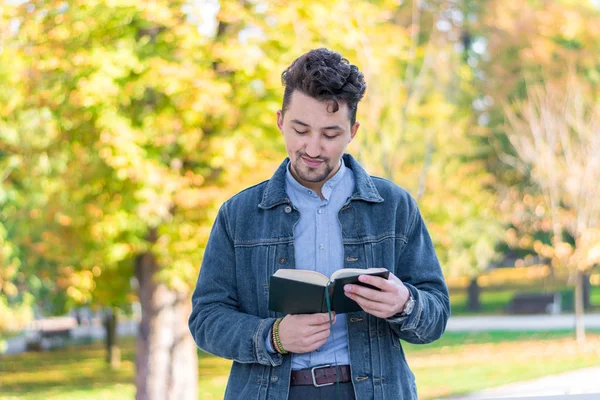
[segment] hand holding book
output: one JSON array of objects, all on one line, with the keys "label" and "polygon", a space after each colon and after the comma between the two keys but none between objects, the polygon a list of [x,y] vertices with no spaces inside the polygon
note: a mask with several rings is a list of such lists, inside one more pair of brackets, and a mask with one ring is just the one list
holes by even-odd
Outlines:
[{"label": "hand holding book", "polygon": [[[318,313],[316,314],[310,314],[288,315],[284,317],[279,325],[279,330],[280,340],[284,348],[289,352],[299,354],[312,352],[324,345],[331,333],[329,315],[326,313]],[[332,323],[335,323],[335,315],[332,315]]]},{"label": "hand holding book", "polygon": [[[344,289],[346,295],[353,300],[366,312],[380,318],[391,318],[400,315],[411,298],[411,295],[408,289],[398,277],[391,273],[388,278],[384,280],[373,276],[359,276],[360,285],[355,284],[345,285]],[[368,285],[377,289],[375,290],[363,286]],[[412,300],[413,305],[416,303]]]},{"label": "hand holding book", "polygon": [[370,282],[359,281],[359,275],[367,275],[372,278],[377,277],[387,279],[390,274],[386,268],[372,268],[370,269],[341,269],[337,271],[329,278],[315,271],[292,269],[280,269],[270,278],[269,305],[269,310],[290,314],[304,314],[323,313],[328,312],[326,294],[329,294],[331,310],[340,313],[360,311],[362,307],[353,299],[344,294],[344,285],[361,286],[372,291],[380,290]]}]

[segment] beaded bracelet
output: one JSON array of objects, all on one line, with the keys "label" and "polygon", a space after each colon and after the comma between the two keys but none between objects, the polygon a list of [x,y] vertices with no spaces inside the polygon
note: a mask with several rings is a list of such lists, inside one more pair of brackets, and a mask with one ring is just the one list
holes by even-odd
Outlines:
[{"label": "beaded bracelet", "polygon": [[[276,324],[274,324],[271,330],[271,344],[274,350],[278,353],[280,353],[280,349],[278,347],[276,342],[275,331],[275,325]],[[276,323],[277,321],[276,319],[275,323]]]},{"label": "beaded bracelet", "polygon": [[274,331],[271,335],[271,343],[272,347],[277,353],[281,354],[281,351],[277,345],[275,336]]},{"label": "beaded bracelet", "polygon": [[276,351],[281,354],[287,354],[288,352],[283,346],[280,339],[279,332],[279,324],[281,323],[282,319],[283,318],[278,318],[275,322],[273,326],[273,334],[272,341],[274,345]]}]

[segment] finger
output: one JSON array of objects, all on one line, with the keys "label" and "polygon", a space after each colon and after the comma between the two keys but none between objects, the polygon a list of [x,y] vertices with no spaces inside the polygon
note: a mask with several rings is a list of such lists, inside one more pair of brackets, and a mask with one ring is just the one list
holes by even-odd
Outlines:
[{"label": "finger", "polygon": [[315,342],[322,341],[326,341],[327,339],[331,334],[330,330],[327,330],[320,332],[317,334],[311,336],[310,339],[313,343]]},{"label": "finger", "polygon": [[329,331],[325,331],[317,334],[311,335],[307,335],[301,338],[299,342],[300,342],[302,347],[311,347],[315,346],[316,343],[325,342],[326,342],[328,337],[330,336],[330,332]]},{"label": "finger", "polygon": [[388,281],[393,282],[397,284],[403,283],[402,282],[402,280],[400,279],[392,273],[390,272],[388,277]]},{"label": "finger", "polygon": [[395,309],[394,305],[387,304],[374,302],[359,296],[353,295],[355,300],[364,311],[370,314],[380,318],[388,318],[396,314],[397,312]]},{"label": "finger", "polygon": [[382,302],[388,302],[386,294],[387,293],[376,290],[364,287],[354,284],[346,285],[345,284],[344,289],[345,293],[355,294],[362,297],[373,301]]},{"label": "finger", "polygon": [[312,335],[319,334],[330,330],[330,325],[328,324],[324,325],[314,326],[310,327],[311,329],[309,334]]},{"label": "finger", "polygon": [[350,293],[346,292],[346,295],[353,300],[356,301],[363,310],[369,312],[368,310],[379,312],[385,311],[389,306],[388,304],[373,300],[359,295],[354,293]]},{"label": "finger", "polygon": [[359,275],[358,280],[362,283],[368,284],[375,287],[376,287],[382,291],[392,291],[395,285],[390,281],[381,277],[376,276],[364,275]]},{"label": "finger", "polygon": [[[327,313],[320,313],[316,314],[311,314],[307,320],[307,324],[313,326],[318,325],[329,324],[330,320],[329,314]],[[335,314],[333,311],[331,317],[334,322],[335,320]]]},{"label": "finger", "polygon": [[326,344],[327,340],[328,339],[323,339],[319,341],[314,343],[314,344],[307,348],[307,352],[311,352],[316,350]]},{"label": "finger", "polygon": [[298,314],[290,315],[289,317],[294,319],[297,325],[308,326],[318,325],[324,323],[328,320],[327,314],[321,313],[316,314]]}]

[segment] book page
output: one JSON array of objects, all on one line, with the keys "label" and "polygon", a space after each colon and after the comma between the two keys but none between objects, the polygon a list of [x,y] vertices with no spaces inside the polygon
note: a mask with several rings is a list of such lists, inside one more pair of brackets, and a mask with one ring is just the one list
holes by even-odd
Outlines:
[{"label": "book page", "polygon": [[367,269],[353,268],[345,268],[334,272],[331,276],[331,280],[333,281],[336,279],[344,277],[362,275],[367,275],[375,273],[382,272],[388,270],[384,268],[371,268]]},{"label": "book page", "polygon": [[329,280],[326,276],[318,272],[309,270],[289,269],[280,269],[275,272],[274,276],[287,279],[314,284],[322,286],[326,286]]}]

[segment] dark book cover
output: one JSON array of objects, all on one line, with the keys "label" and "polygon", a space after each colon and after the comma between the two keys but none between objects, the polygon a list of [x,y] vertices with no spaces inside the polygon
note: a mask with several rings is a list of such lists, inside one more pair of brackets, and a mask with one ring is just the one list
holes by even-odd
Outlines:
[{"label": "dark book cover", "polygon": [[307,314],[327,312],[325,301],[325,287],[320,285],[283,278],[271,275],[269,289],[269,310],[289,314]]},{"label": "dark book cover", "polygon": [[[342,277],[335,280],[332,286],[333,288],[331,295],[332,306],[332,310],[338,313],[346,313],[358,311],[362,311],[361,307],[353,300],[347,297],[344,292],[344,286],[347,284],[355,284],[371,288],[371,289],[380,290],[377,288],[372,286],[358,281],[358,275],[353,276]],[[384,271],[370,275],[378,276],[387,279],[389,275],[389,271]]]},{"label": "dark book cover", "polygon": [[[269,310],[289,314],[303,314],[322,313],[327,312],[327,307],[325,295],[326,287],[316,284],[289,279],[275,276],[270,276],[269,301]],[[358,281],[358,275],[337,278],[329,287],[330,298],[332,311],[339,313],[347,313],[361,310],[360,306],[354,301],[346,296],[344,292],[344,285],[349,284],[357,284],[377,289]],[[389,271],[382,271],[375,273],[370,273],[369,275],[379,276],[387,279],[389,275]]]}]

